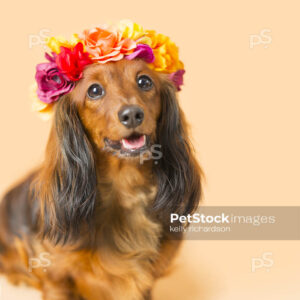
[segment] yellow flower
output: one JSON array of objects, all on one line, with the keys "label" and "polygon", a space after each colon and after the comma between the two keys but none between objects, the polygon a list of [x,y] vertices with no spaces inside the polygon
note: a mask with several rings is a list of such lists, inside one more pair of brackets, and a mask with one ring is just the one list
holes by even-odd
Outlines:
[{"label": "yellow flower", "polygon": [[184,69],[184,65],[179,59],[178,47],[170,39],[170,38],[162,34],[158,34],[152,30],[147,30],[145,37],[141,38],[138,42],[146,43],[152,48],[155,58],[154,62],[152,64],[153,69],[160,72],[164,72],[171,73],[175,72],[180,69]]},{"label": "yellow flower", "polygon": [[32,103],[31,105],[32,111],[37,112],[39,117],[43,120],[47,121],[47,120],[51,119],[53,112],[53,103],[49,104],[40,101],[37,95],[37,83],[35,83],[31,85],[29,91],[29,96],[32,101]]},{"label": "yellow flower", "polygon": [[145,35],[145,32],[142,26],[138,25],[138,24],[133,22],[130,20],[122,20],[118,23],[117,27],[122,34],[123,39],[124,38],[128,38],[133,40],[136,41],[140,38]]},{"label": "yellow flower", "polygon": [[55,37],[51,37],[48,39],[47,46],[54,52],[58,54],[60,53],[60,47],[62,46],[67,48],[71,48],[75,46],[75,45],[82,40],[79,39],[77,34],[73,34],[70,41],[66,40],[64,37],[60,36]]}]

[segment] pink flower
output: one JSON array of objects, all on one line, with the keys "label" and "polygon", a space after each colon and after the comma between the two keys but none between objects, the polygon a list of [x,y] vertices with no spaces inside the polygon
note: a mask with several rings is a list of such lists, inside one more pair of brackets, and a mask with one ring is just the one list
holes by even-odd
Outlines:
[{"label": "pink flower", "polygon": [[148,45],[144,44],[138,44],[135,50],[132,54],[127,55],[125,58],[129,60],[135,59],[136,58],[140,58],[144,60],[144,61],[148,63],[152,63],[154,60],[155,59],[152,48]]},{"label": "pink flower", "polygon": [[40,100],[45,103],[51,103],[57,101],[59,97],[71,91],[74,87],[74,83],[67,78],[67,76],[62,73],[58,68],[55,62],[56,56],[54,52],[52,57],[48,54],[46,54],[46,58],[50,61],[47,63],[41,63],[36,66],[36,73],[35,77],[38,86],[37,90],[37,94]]},{"label": "pink flower", "polygon": [[173,82],[179,92],[181,89],[182,84],[183,86],[183,75],[185,74],[185,70],[181,69],[182,70],[179,70],[170,74],[169,77],[172,82]]}]

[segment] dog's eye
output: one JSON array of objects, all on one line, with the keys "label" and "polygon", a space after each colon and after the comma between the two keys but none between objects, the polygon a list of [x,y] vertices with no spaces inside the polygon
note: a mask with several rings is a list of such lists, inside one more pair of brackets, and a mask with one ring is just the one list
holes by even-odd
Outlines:
[{"label": "dog's eye", "polygon": [[138,87],[142,90],[147,91],[151,89],[152,89],[153,85],[152,79],[149,77],[145,75],[142,75],[137,78],[137,83]]},{"label": "dog's eye", "polygon": [[103,88],[100,84],[92,84],[88,89],[87,94],[89,98],[93,100],[97,100],[103,97],[105,93],[105,92]]}]

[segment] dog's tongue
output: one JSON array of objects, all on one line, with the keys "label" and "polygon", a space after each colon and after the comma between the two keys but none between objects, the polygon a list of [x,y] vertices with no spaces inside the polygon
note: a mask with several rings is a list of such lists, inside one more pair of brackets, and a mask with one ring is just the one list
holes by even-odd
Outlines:
[{"label": "dog's tongue", "polygon": [[145,135],[140,135],[142,136],[136,136],[122,139],[122,144],[124,148],[131,150],[138,149],[144,146],[145,144]]}]

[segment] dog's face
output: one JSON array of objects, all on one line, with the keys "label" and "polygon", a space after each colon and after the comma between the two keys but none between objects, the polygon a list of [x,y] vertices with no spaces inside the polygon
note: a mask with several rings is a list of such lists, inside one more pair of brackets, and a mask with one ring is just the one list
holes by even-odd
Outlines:
[{"label": "dog's face", "polygon": [[111,152],[121,157],[133,157],[148,149],[155,140],[157,121],[161,111],[160,92],[161,79],[156,72],[148,68],[147,64],[140,60],[121,60],[121,61],[104,64],[95,64],[91,65],[85,69],[83,77],[72,92],[70,97],[78,103],[78,110],[80,118],[89,135],[95,146],[99,149]]}]

